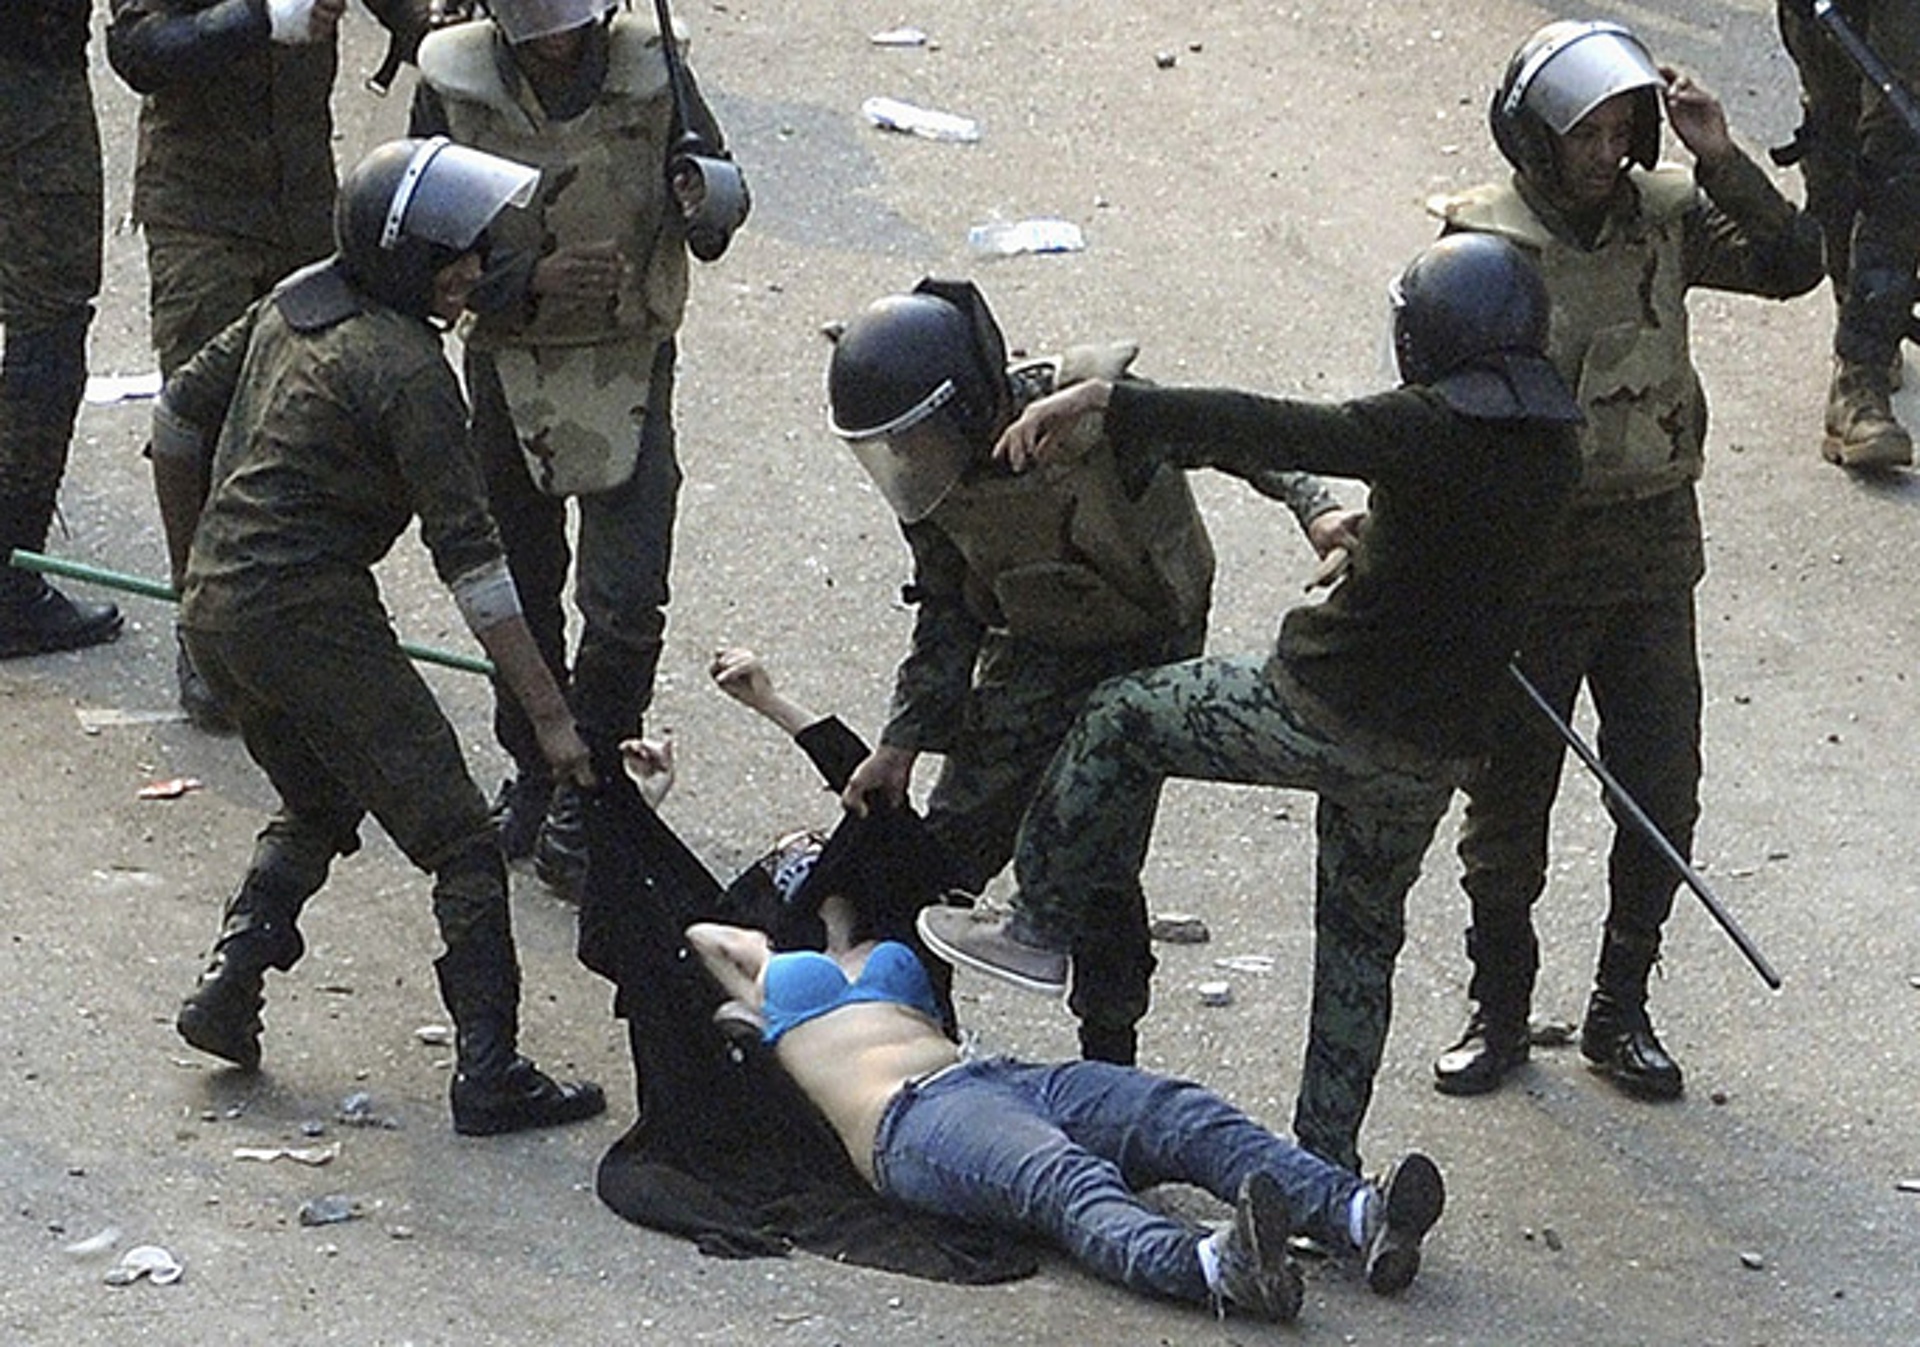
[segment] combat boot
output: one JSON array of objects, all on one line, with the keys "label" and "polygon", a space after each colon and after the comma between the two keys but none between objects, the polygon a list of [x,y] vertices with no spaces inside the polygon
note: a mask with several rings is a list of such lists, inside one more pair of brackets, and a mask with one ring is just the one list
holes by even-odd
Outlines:
[{"label": "combat boot", "polygon": [[1531,996],[1538,968],[1538,943],[1530,923],[1508,922],[1470,928],[1466,937],[1467,953],[1475,969],[1469,989],[1474,1005],[1461,1037],[1433,1063],[1436,1091],[1455,1096],[1474,1096],[1494,1092],[1506,1077],[1528,1061],[1530,1053],[1529,1021]]},{"label": "combat boot", "polygon": [[493,806],[493,816],[502,853],[510,861],[523,860],[533,855],[541,829],[548,813],[554,790],[552,776],[517,768],[515,775],[504,780]]},{"label": "combat boot", "polygon": [[1873,470],[1907,466],[1912,462],[1912,438],[1893,415],[1891,404],[1891,368],[1837,359],[1826,410],[1823,458],[1846,469]]},{"label": "combat boot", "polygon": [[268,968],[289,971],[304,953],[304,941],[290,918],[279,919],[245,908],[245,885],[228,912],[206,968],[192,993],[184,1001],[176,1019],[176,1030],[189,1045],[222,1059],[249,1073],[260,1065],[264,975]]},{"label": "combat boot", "polygon": [[553,789],[551,801],[532,847],[535,876],[565,901],[579,903],[584,895],[588,858],[584,802],[579,788],[571,782],[563,782]]},{"label": "combat boot", "polygon": [[[110,603],[91,603],[72,599],[37,577],[15,570],[0,589],[0,659],[19,658],[84,648],[115,640],[122,630],[123,618],[117,607]],[[24,577],[26,585],[13,580],[14,575]]]},{"label": "combat boot", "polygon": [[488,1136],[564,1124],[597,1116],[606,1109],[604,1090],[595,1082],[557,1082],[517,1052],[518,970],[510,949],[468,948],[446,954],[435,963],[442,994],[456,1025],[456,1071],[449,1090],[453,1129],[461,1135]]},{"label": "combat boot", "polygon": [[1669,1056],[1655,1034],[1643,1000],[1624,1000],[1603,988],[1596,988],[1590,997],[1580,1039],[1581,1052],[1594,1069],[1607,1076],[1625,1092],[1646,1099],[1661,1100],[1681,1097],[1684,1087],[1683,1074],[1678,1064]]}]

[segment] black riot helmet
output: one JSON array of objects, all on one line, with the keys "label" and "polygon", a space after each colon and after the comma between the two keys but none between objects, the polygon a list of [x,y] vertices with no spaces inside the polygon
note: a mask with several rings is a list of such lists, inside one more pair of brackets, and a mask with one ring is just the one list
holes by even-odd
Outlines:
[{"label": "black riot helmet", "polygon": [[1403,382],[1428,387],[1457,412],[1478,419],[1577,422],[1583,418],[1563,379],[1547,358],[1551,309],[1545,285],[1532,262],[1512,242],[1492,234],[1460,233],[1442,237],[1415,257],[1391,287],[1394,349]]},{"label": "black riot helmet", "polygon": [[1550,187],[1558,180],[1553,137],[1564,135],[1602,103],[1620,94],[1634,94],[1634,119],[1629,156],[1639,166],[1651,169],[1658,157],[1660,145],[1660,92],[1666,84],[1645,45],[1625,27],[1608,21],[1559,21],[1540,28],[1516,50],[1492,99],[1488,113],[1493,136],[1504,157],[1525,176]]},{"label": "black riot helmet", "polygon": [[540,177],[537,169],[438,138],[393,140],[372,150],[350,171],[340,188],[335,210],[335,237],[341,268],[357,290],[397,310],[424,317],[431,311],[434,276],[452,261],[482,245],[484,232],[504,207],[527,204]]},{"label": "black riot helmet", "polygon": [[831,431],[845,440],[899,516],[910,524],[932,512],[971,462],[986,455],[1011,406],[1004,337],[978,289],[970,283],[926,279],[912,293],[887,296],[873,302],[847,325],[835,343],[827,373]]}]

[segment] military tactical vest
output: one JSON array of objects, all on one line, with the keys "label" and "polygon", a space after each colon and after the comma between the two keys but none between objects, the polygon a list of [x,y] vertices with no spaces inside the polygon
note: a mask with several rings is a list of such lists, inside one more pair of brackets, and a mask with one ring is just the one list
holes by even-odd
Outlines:
[{"label": "military tactical vest", "polygon": [[[1113,646],[1165,636],[1203,622],[1210,600],[1215,555],[1183,472],[1168,467],[1157,470],[1137,498],[1129,498],[1110,443],[1090,417],[1079,425],[1077,450],[1069,459],[1014,475],[972,472],[952,489],[928,519],[950,538],[968,562],[967,606],[984,622],[1020,640],[1059,649]],[[1011,372],[1022,402],[1090,377],[1121,378],[1137,351],[1132,346],[1074,348],[1056,361],[1032,362]]]},{"label": "military tactical vest", "polygon": [[613,239],[631,264],[615,305],[545,297],[535,304],[471,318],[461,334],[476,349],[586,345],[626,338],[667,339],[681,323],[688,287],[688,262],[679,215],[666,190],[665,169],[674,111],[655,25],[623,12],[611,24],[608,68],[601,93],[583,114],[565,121],[552,121],[506,55],[493,22],[483,19],[436,31],[423,40],[419,53],[420,73],[442,99],[454,140],[542,169],[536,204],[504,211],[491,230],[498,244],[542,256],[556,248]]},{"label": "military tactical vest", "polygon": [[1591,252],[1566,243],[1551,232],[1509,182],[1433,200],[1428,207],[1454,228],[1500,234],[1526,249],[1539,266],[1553,303],[1549,355],[1575,394],[1587,420],[1581,436],[1584,467],[1575,500],[1582,505],[1649,498],[1696,480],[1702,473],[1707,404],[1690,356],[1683,262],[1684,220],[1699,198],[1691,173],[1678,167],[1629,172],[1640,208],[1629,220],[1610,219]]}]

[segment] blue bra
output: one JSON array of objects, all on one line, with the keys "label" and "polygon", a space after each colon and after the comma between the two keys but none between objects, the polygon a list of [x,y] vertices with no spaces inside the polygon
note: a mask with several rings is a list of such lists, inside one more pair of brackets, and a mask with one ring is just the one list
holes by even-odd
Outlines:
[{"label": "blue bra", "polygon": [[765,967],[762,1012],[765,1023],[763,1040],[771,1045],[792,1028],[847,1005],[863,1003],[893,1003],[923,1013],[937,1023],[942,1016],[925,969],[911,949],[898,941],[881,941],[871,951],[857,978],[850,982],[838,964],[828,955],[812,950],[787,951],[772,956]]}]

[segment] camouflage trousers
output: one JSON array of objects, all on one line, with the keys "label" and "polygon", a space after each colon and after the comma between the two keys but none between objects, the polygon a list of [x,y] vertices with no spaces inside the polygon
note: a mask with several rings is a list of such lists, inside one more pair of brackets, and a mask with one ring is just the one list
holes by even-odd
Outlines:
[{"label": "camouflage trousers", "polygon": [[1016,853],[1017,907],[1042,932],[1064,938],[1110,918],[1103,905],[1138,881],[1148,846],[1147,831],[1132,829],[1142,799],[1151,799],[1167,777],[1293,788],[1316,792],[1315,961],[1309,1038],[1294,1119],[1299,1144],[1346,1168],[1359,1169],[1357,1142],[1390,1025],[1393,968],[1405,935],[1404,902],[1451,795],[1454,766],[1350,727],[1287,677],[1283,666],[1259,660],[1209,657],[1128,674],[1098,687],[1047,773],[1021,831]]}]

